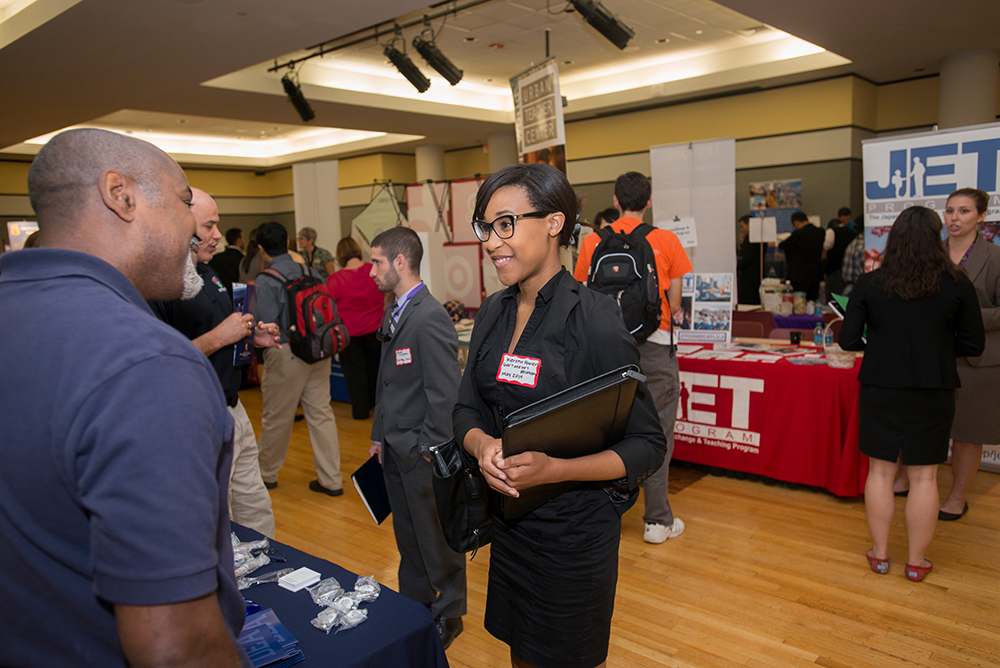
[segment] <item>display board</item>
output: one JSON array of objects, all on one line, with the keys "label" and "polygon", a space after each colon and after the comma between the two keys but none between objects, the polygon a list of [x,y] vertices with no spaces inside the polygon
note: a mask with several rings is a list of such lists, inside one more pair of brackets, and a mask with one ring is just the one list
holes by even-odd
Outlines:
[{"label": "display board", "polygon": [[472,221],[477,193],[484,179],[457,180],[451,183],[451,215],[453,235],[453,243],[479,243],[472,228]]}]

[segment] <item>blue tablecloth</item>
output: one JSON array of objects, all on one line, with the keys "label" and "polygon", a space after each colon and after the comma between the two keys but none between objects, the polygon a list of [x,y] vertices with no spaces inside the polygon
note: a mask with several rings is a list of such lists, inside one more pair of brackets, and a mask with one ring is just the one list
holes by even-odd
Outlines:
[{"label": "blue tablecloth", "polygon": [[773,317],[774,323],[776,328],[785,329],[813,329],[817,323],[824,324],[824,320],[823,316],[802,314],[785,316],[775,314]]},{"label": "blue tablecloth", "polygon": [[[325,666],[341,668],[448,668],[448,662],[430,613],[426,607],[382,585],[379,600],[359,606],[369,611],[367,620],[355,628],[328,634],[309,623],[322,609],[314,603],[305,589],[293,593],[269,582],[243,591],[244,596],[260,605],[262,609],[272,608],[279,619],[297,639],[305,658],[301,666]],[[321,573],[322,578],[333,577],[347,590],[353,589],[357,576],[333,563],[313,556],[273,540],[270,545],[278,550],[275,556],[286,557],[287,563],[273,563],[259,570],[263,573],[286,567],[294,568],[307,567]],[[262,534],[232,522],[232,529],[242,541],[258,540]]]}]

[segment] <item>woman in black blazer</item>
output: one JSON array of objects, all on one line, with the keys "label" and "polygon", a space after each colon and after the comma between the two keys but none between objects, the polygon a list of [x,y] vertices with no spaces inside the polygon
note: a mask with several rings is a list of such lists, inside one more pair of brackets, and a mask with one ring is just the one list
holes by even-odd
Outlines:
[{"label": "woman in black blazer", "polygon": [[940,241],[942,222],[933,210],[917,206],[903,211],[892,226],[880,268],[859,278],[852,292],[840,337],[840,345],[847,350],[866,350],[858,378],[862,385],[859,397],[859,449],[871,459],[865,490],[866,512],[874,546],[866,554],[873,572],[885,574],[889,570],[888,541],[895,505],[893,487],[898,461],[908,467],[910,486],[905,508],[908,542],[907,578],[920,582],[933,567],[924,554],[933,537],[940,500],[937,485],[937,465],[947,460],[948,442],[955,411],[954,389],[960,386],[955,357],[980,355],[985,345],[983,323],[975,291],[970,281],[950,260]]}]

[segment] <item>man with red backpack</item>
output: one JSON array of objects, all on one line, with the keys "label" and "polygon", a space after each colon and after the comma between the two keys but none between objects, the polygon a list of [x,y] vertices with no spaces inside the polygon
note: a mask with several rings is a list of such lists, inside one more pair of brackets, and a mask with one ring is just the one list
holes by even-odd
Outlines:
[{"label": "man with red backpack", "polygon": [[[610,227],[589,235],[582,240],[574,277],[591,288],[617,298],[627,327],[639,343],[640,365],[658,413],[668,446],[663,466],[643,483],[645,505],[644,518],[644,541],[659,544],[684,532],[685,524],[674,516],[667,496],[669,467],[674,441],[673,434],[678,402],[678,365],[675,350],[671,319],[681,306],[681,277],[692,271],[692,266],[676,235],[669,230],[652,228],[642,222],[643,215],[651,206],[651,186],[648,178],[637,172],[627,172],[616,179],[614,205],[622,214]],[[659,300],[660,319],[650,327],[644,314],[655,309]],[[642,260],[651,252],[656,269],[648,274]],[[621,277],[637,265],[639,275],[630,282]],[[635,295],[635,283],[640,285],[639,292]]]},{"label": "man with red backpack", "polygon": [[[313,451],[317,477],[308,487],[313,491],[339,497],[343,493],[337,428],[330,402],[330,357],[319,357],[336,349],[301,345],[304,331],[301,322],[292,322],[289,313],[289,284],[305,276],[321,280],[309,266],[294,263],[287,251],[287,231],[278,222],[267,222],[257,229],[257,242],[262,256],[269,269],[256,278],[258,319],[279,324],[281,348],[264,349],[264,360],[262,432],[258,442],[260,469],[266,488],[271,489],[277,486],[277,476],[287,454],[297,405],[302,405]],[[339,343],[346,345],[334,332],[334,348]]]}]

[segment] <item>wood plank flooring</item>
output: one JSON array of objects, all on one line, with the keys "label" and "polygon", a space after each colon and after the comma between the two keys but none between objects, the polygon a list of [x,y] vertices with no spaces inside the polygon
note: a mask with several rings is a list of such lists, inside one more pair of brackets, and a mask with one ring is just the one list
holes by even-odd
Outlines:
[{"label": "wood plank flooring", "polygon": [[[863,501],[838,499],[825,493],[702,474],[674,466],[671,472],[671,505],[688,526],[683,536],[658,546],[642,542],[642,500],[624,517],[618,590],[608,665],[612,668],[659,666],[745,668],[797,666],[848,667],[1000,667],[1000,544],[1000,474],[980,472],[972,485],[969,515],[956,522],[938,524],[936,539],[928,552],[936,568],[923,583],[911,583],[902,575],[906,556],[903,498],[898,499],[890,549],[891,571],[882,577],[871,572],[863,555],[870,544]],[[339,433],[345,496],[333,498],[308,491],[307,483],[315,477],[305,422],[295,424],[289,455],[272,496],[279,540],[396,588],[398,560],[390,519],[380,526],[375,525],[348,477],[367,457],[371,420],[351,420],[349,405],[333,402]],[[482,549],[468,565],[469,608],[464,632],[447,651],[453,668],[509,667],[508,648],[488,634],[482,626],[490,550]],[[258,435],[261,404],[259,389],[240,393]],[[940,467],[939,488],[945,492],[951,483],[951,467]]]}]

